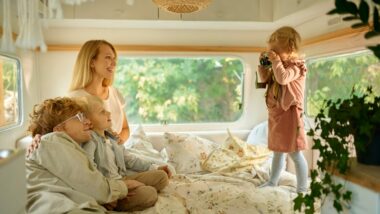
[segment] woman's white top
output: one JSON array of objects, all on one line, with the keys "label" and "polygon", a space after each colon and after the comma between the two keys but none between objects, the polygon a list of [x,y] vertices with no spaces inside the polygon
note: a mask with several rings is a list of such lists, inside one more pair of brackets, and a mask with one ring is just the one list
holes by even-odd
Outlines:
[{"label": "woman's white top", "polygon": [[[103,100],[105,104],[105,109],[111,113],[112,124],[112,128],[114,132],[120,133],[122,129],[123,125],[123,118],[124,113],[125,101],[123,97],[119,91],[115,88],[111,86],[109,86],[109,92],[108,97],[104,100]],[[76,97],[87,96],[92,95],[83,89],[79,89],[69,92],[68,96],[71,97]]]}]

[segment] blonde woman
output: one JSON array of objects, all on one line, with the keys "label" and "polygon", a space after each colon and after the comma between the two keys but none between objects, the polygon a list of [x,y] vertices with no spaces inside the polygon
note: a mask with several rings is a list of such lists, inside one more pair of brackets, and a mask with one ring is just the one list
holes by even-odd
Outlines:
[{"label": "blonde woman", "polygon": [[79,97],[91,95],[97,96],[104,101],[106,109],[111,112],[112,126],[112,130],[116,133],[119,138],[119,144],[123,143],[129,138],[130,131],[127,119],[124,110],[125,104],[125,100],[117,89],[112,86],[116,67],[117,58],[117,54],[112,44],[104,40],[88,40],[81,48],[77,57],[73,73],[72,80],[69,92],[69,96],[74,97]]}]

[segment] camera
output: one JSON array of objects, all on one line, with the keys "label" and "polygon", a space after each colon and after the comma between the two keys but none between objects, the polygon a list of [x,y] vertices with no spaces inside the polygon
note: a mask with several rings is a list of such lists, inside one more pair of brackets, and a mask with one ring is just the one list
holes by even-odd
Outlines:
[{"label": "camera", "polygon": [[260,59],[260,65],[264,66],[265,67],[270,67],[272,65],[271,61],[270,61],[268,56],[267,53],[264,53],[262,57]]}]

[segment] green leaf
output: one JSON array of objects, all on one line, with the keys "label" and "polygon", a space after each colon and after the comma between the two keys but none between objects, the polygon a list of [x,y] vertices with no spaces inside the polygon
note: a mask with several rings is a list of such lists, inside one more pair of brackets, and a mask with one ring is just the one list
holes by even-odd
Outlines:
[{"label": "green leaf", "polygon": [[374,31],[379,32],[380,32],[380,28],[379,17],[379,13],[377,8],[375,6],[374,8],[373,17],[373,21]]},{"label": "green leaf", "polygon": [[297,210],[301,212],[302,206],[304,199],[303,195],[300,192],[297,197],[293,200],[294,204],[293,210],[294,209],[296,212]]},{"label": "green leaf", "polygon": [[355,3],[351,2],[347,2],[343,5],[345,6],[343,7],[345,11],[351,14],[356,15],[358,13],[358,9]]},{"label": "green leaf", "polygon": [[370,12],[369,6],[367,2],[363,0],[361,0],[360,3],[359,8],[359,12],[360,18],[363,23],[368,23],[369,17],[369,10]]},{"label": "green leaf", "polygon": [[331,15],[339,13],[338,12],[338,10],[337,9],[334,9],[330,10],[328,13],[327,11],[327,15]]},{"label": "green leaf", "polygon": [[366,33],[365,33],[364,37],[367,39],[369,39],[373,37],[378,36],[380,35],[380,32],[370,31]]},{"label": "green leaf", "polygon": [[343,195],[343,199],[346,201],[351,201],[352,192],[350,191],[346,191]]},{"label": "green leaf", "polygon": [[342,18],[344,19],[342,20],[346,21],[350,21],[355,20],[360,18],[356,16],[347,16]]},{"label": "green leaf", "polygon": [[380,4],[380,0],[371,0],[376,4]]},{"label": "green leaf", "polygon": [[351,28],[355,28],[353,29],[358,28],[364,27],[369,25],[368,24],[368,23],[358,23],[351,25]]},{"label": "green leaf", "polygon": [[358,14],[358,10],[355,3],[351,2],[349,2],[346,0],[336,0],[335,3],[336,8],[332,10],[327,13],[329,15],[337,13],[340,14],[345,14],[350,13],[348,14],[356,15]]},{"label": "green leaf", "polygon": [[334,201],[333,205],[338,212],[338,213],[342,211],[343,210],[342,206],[339,202],[338,200],[334,200]]},{"label": "green leaf", "polygon": [[380,59],[380,44],[376,46],[367,46],[367,48],[371,50],[374,54],[376,57]]}]

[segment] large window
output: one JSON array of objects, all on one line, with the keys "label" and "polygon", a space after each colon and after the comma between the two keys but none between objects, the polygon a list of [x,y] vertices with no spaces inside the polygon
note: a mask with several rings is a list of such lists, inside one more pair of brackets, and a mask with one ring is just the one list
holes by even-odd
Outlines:
[{"label": "large window", "polygon": [[359,52],[336,56],[319,58],[310,60],[306,63],[309,70],[307,76],[307,93],[307,114],[314,117],[322,106],[325,99],[333,99],[335,100],[339,98],[343,99],[349,97],[354,86],[357,94],[359,95],[365,91],[368,86],[372,86],[375,93],[378,97],[380,94],[380,64],[377,58],[370,51],[363,51]]},{"label": "large window", "polygon": [[1,88],[0,97],[0,103],[3,103],[0,106],[0,130],[5,130],[10,128],[21,124],[22,117],[21,99],[21,72],[20,63],[17,58],[1,54],[0,55],[0,90]]},{"label": "large window", "polygon": [[119,89],[126,99],[127,105],[125,111],[127,114],[128,120],[132,123],[191,123],[214,122],[230,122],[235,121],[241,116],[242,112],[243,74],[243,64],[240,59],[228,57],[177,58],[159,58],[143,57],[135,58],[119,56],[118,67],[115,79],[115,86]]}]

